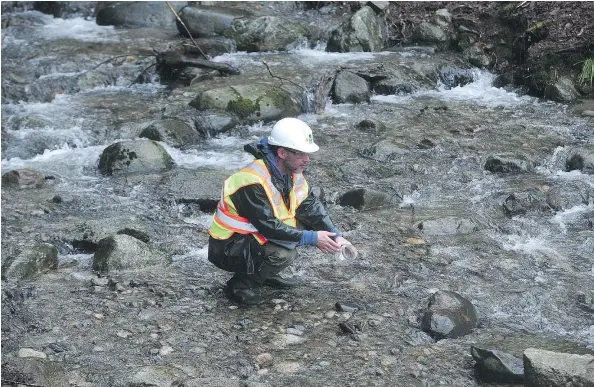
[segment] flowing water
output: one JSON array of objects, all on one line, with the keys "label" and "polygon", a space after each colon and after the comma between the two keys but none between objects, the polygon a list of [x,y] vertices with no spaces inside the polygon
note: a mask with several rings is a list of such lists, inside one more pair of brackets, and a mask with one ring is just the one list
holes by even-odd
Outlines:
[{"label": "flowing water", "polygon": [[[374,95],[369,104],[327,104],[323,114],[306,113],[300,117],[311,124],[321,149],[308,169],[310,182],[325,189],[330,212],[361,254],[343,277],[330,275],[333,257],[305,248],[306,261],[292,268],[292,274],[309,280],[321,289],[364,283],[378,305],[391,299],[410,308],[420,307],[432,291],[449,288],[468,297],[479,310],[481,326],[568,340],[594,350],[594,328],[591,301],[594,296],[594,176],[565,170],[566,157],[573,146],[594,144],[593,118],[575,117],[567,105],[542,101],[513,90],[492,87],[494,75],[475,68],[473,82],[463,87],[440,85],[434,90],[420,90],[408,95]],[[154,80],[128,87],[145,63],[114,70],[109,84],[86,84],[52,96],[38,88],[23,89],[21,101],[2,100],[3,143],[1,174],[16,168],[32,168],[54,178],[51,192],[70,200],[70,209],[13,218],[3,210],[3,246],[29,238],[52,240],[52,228],[66,227],[72,216],[85,219],[133,215],[145,218],[152,240],[174,253],[174,265],[183,273],[203,271],[218,281],[224,281],[224,274],[212,269],[206,260],[206,232],[211,214],[168,199],[158,187],[129,184],[101,175],[96,167],[103,148],[119,140],[135,138],[141,129],[160,117],[186,114],[196,89],[169,90]],[[65,83],[109,57],[136,47],[166,46],[165,33],[148,34],[97,26],[92,19],[55,19],[32,11],[19,15],[28,22],[2,29],[2,82],[17,88],[17,78],[35,77],[38,85],[51,78],[59,78]],[[234,53],[212,59],[237,66],[246,80],[268,77],[261,61],[266,60],[273,72],[298,83],[324,70],[346,65],[350,68],[383,62],[410,64],[432,62],[432,55],[421,51],[368,53],[325,53],[322,48],[286,52]],[[231,173],[252,159],[241,150],[244,143],[261,138],[272,126],[261,123],[180,149],[163,144],[180,169],[212,167]],[[578,183],[590,188],[589,200],[558,211],[528,211],[525,215],[506,216],[502,207],[509,195],[530,191],[545,193],[552,187],[572,191]],[[361,212],[335,204],[336,198],[349,189],[361,187],[387,192],[399,199],[391,207]],[[522,153],[537,164],[533,171],[516,174],[494,174],[483,169],[489,154]],[[89,273],[92,255],[61,244],[59,261],[80,261],[74,272]],[[363,118],[383,121],[388,129],[377,134],[353,129]],[[424,240],[418,247],[405,243],[410,236]],[[375,143],[377,152],[370,157],[361,157]],[[21,199],[3,195],[3,206]],[[416,146],[427,139],[435,146],[427,148]],[[578,302],[591,310],[577,307]]]}]

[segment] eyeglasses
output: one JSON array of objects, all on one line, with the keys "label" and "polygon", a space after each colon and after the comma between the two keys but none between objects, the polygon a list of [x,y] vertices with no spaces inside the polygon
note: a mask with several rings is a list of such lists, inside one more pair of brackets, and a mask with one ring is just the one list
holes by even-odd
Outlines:
[{"label": "eyeglasses", "polygon": [[303,152],[295,150],[288,148],[284,148],[286,151],[294,155],[299,158],[302,158],[310,154]]}]

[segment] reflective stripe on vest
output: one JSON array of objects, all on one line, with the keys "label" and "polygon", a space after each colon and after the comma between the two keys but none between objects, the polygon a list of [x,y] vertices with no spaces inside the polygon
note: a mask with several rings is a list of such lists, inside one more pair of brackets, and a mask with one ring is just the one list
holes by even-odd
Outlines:
[{"label": "reflective stripe on vest", "polygon": [[253,184],[258,184],[263,187],[273,210],[274,216],[284,223],[292,227],[296,227],[295,210],[308,196],[308,185],[302,174],[293,174],[293,188],[290,193],[289,208],[286,207],[281,194],[272,182],[270,173],[262,160],[256,160],[227,179],[224,183],[220,200],[213,218],[213,222],[209,230],[209,234],[216,239],[227,239],[234,233],[251,234],[263,245],[267,240],[247,219],[238,215],[230,196],[242,187]]}]

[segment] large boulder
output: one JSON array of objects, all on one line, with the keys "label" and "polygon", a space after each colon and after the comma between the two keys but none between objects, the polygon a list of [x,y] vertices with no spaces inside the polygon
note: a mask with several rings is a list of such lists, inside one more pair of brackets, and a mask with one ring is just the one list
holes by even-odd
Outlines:
[{"label": "large boulder", "polygon": [[293,117],[301,114],[302,110],[301,104],[288,92],[276,86],[267,84],[251,84],[245,85],[230,86],[208,90],[198,95],[197,98],[190,102],[190,105],[200,110],[216,110],[229,113],[239,121],[246,123],[254,123],[260,121],[269,122],[281,119],[287,117]]},{"label": "large boulder", "polygon": [[374,52],[379,51],[383,48],[382,41],[382,30],[380,20],[371,7],[365,6],[358,11],[347,21],[339,26],[336,30],[332,31],[330,38],[327,45],[326,51],[331,52]]},{"label": "large boulder", "polygon": [[31,246],[26,246],[11,253],[2,255],[2,278],[9,280],[30,279],[41,273],[57,268],[57,260],[58,250],[54,245],[42,243]]},{"label": "large boulder", "polygon": [[429,305],[422,318],[421,329],[437,339],[450,338],[456,338],[467,334],[478,325],[477,313],[473,304],[461,295],[451,291],[439,290],[432,295],[429,301]]},{"label": "large boulder", "polygon": [[579,205],[588,205],[594,196],[594,188],[584,181],[562,181],[560,182],[554,182],[549,188],[546,193],[546,201],[551,208],[557,211],[563,211]]},{"label": "large boulder", "polygon": [[199,138],[197,131],[191,126],[182,120],[176,119],[162,119],[154,122],[143,130],[138,136],[142,138],[147,138],[151,140],[164,142],[174,147],[179,147],[196,142]]},{"label": "large boulder", "polygon": [[112,236],[102,239],[99,243],[97,251],[94,255],[92,264],[93,270],[104,273],[116,270],[125,270],[142,269],[150,266],[161,265],[165,265],[171,263],[171,257],[164,252],[140,240],[128,235],[121,234]]},{"label": "large boulder", "polygon": [[180,18],[186,28],[177,20],[178,31],[184,36],[188,36],[188,30],[194,38],[221,36],[225,30],[232,26],[235,19],[248,17],[252,14],[247,11],[239,9],[214,6],[209,6],[194,4],[190,4],[182,9],[179,13]]},{"label": "large boulder", "polygon": [[159,144],[151,140],[133,140],[114,143],[106,148],[100,156],[99,165],[99,170],[105,175],[139,173],[153,172],[171,169],[174,164],[173,160],[166,150]]},{"label": "large boulder", "polygon": [[349,71],[341,71],[336,77],[332,91],[332,95],[334,103],[353,103],[370,102],[370,94],[369,87],[366,80],[359,76]]},{"label": "large boulder", "polygon": [[20,189],[31,188],[39,188],[44,184],[45,180],[45,176],[41,173],[37,171],[33,170],[29,168],[18,169],[12,170],[3,174],[1,179],[3,188],[7,187]]},{"label": "large boulder", "polygon": [[584,146],[572,150],[568,156],[566,162],[565,171],[579,170],[584,173],[590,174],[594,174],[594,146]]},{"label": "large boulder", "polygon": [[237,50],[251,52],[276,51],[274,50],[282,51],[295,48],[302,45],[304,38],[311,42],[309,44],[315,44],[319,38],[319,32],[316,27],[304,22],[273,16],[262,16],[255,19],[248,18],[235,20],[232,27],[225,31],[224,36],[233,39],[237,42]]},{"label": "large boulder", "polygon": [[554,352],[541,349],[531,348],[527,348],[524,353],[525,387],[594,387],[594,356],[590,355],[582,355]]},{"label": "large boulder", "polygon": [[[176,17],[165,2],[149,1],[150,2],[138,1],[127,2],[121,1],[114,2],[98,2],[95,9],[96,21],[97,25],[110,25],[129,28],[140,27],[175,27]],[[173,1],[171,3],[177,13],[183,7],[187,5],[187,2]]]}]

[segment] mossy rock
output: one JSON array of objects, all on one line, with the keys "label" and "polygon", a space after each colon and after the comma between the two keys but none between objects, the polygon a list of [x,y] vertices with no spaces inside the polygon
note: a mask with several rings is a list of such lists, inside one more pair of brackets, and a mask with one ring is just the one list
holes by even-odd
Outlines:
[{"label": "mossy rock", "polygon": [[298,115],[302,112],[301,104],[286,91],[275,86],[266,84],[251,84],[249,85],[242,85],[232,86],[208,90],[202,93],[189,104],[191,106],[201,110],[209,110],[222,111],[230,114],[239,121],[245,123],[254,123],[258,121],[268,122],[278,120],[285,117],[290,117]]},{"label": "mossy rock", "polygon": [[57,260],[58,250],[54,245],[41,243],[30,247],[24,248],[14,254],[10,254],[2,258],[2,278],[7,280],[20,279],[30,279],[41,273],[57,268]]},{"label": "mossy rock", "polygon": [[151,140],[134,140],[132,141],[124,141],[115,143],[104,149],[99,161],[99,170],[105,175],[153,172],[172,169],[174,165],[173,159],[161,145]]}]

